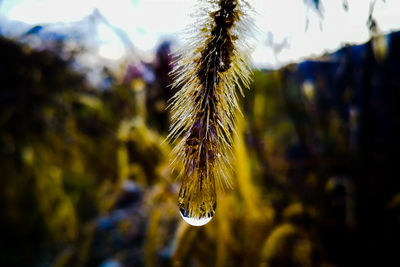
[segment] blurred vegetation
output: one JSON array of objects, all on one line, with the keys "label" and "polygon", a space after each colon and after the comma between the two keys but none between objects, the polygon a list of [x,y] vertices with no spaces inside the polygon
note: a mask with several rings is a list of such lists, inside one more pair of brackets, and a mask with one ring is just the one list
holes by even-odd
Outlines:
[{"label": "blurred vegetation", "polygon": [[[239,115],[232,172],[234,190],[219,194],[216,216],[205,227],[192,227],[181,220],[177,207],[176,170],[170,170],[168,156],[171,147],[164,141],[168,125],[167,100],[171,95],[169,84],[170,61],[168,44],[163,44],[158,51],[155,62],[148,64],[137,62],[123,68],[125,72],[114,76],[104,73],[110,84],[109,90],[100,90],[87,83],[85,76],[73,70],[74,56],[64,59],[46,50],[39,51],[0,37],[0,196],[2,249],[0,253],[1,266],[293,266],[350,266],[394,261],[400,216],[399,183],[391,176],[399,146],[395,138],[399,132],[398,109],[393,103],[399,98],[399,51],[396,47],[400,39],[398,35],[391,35],[392,45],[386,49],[375,49],[371,41],[361,49],[347,47],[324,60],[288,66],[280,71],[255,71],[253,87],[242,101],[243,116]],[[156,78],[149,81],[143,78],[145,69],[152,69]],[[388,88],[392,95],[382,97],[381,88]]]}]

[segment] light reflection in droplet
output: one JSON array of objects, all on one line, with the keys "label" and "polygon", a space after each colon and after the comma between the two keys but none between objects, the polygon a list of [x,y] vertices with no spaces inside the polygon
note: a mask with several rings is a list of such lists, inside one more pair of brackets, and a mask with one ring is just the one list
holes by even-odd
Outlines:
[{"label": "light reflection in droplet", "polygon": [[200,218],[186,217],[180,212],[180,214],[184,221],[193,226],[202,226],[206,224],[211,221],[212,217],[204,217]]}]

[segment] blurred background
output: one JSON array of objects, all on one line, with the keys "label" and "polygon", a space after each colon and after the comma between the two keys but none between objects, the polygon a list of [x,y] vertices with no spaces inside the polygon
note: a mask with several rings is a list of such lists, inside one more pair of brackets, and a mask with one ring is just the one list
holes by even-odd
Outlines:
[{"label": "blurred background", "polygon": [[178,32],[190,24],[194,1],[121,0],[117,1],[37,0],[0,0],[0,266],[99,266],[103,267],[158,266],[400,266],[400,181],[398,171],[400,139],[400,72],[400,2],[396,0],[284,0],[252,1],[255,23],[252,58],[254,72],[252,88],[240,99],[243,116],[238,116],[238,129],[233,150],[236,158],[232,174],[233,190],[219,193],[216,216],[205,227],[192,227],[182,221],[177,208],[177,171],[169,167],[170,144],[165,141],[169,123],[167,102],[174,92],[169,88],[172,52],[183,43]]}]

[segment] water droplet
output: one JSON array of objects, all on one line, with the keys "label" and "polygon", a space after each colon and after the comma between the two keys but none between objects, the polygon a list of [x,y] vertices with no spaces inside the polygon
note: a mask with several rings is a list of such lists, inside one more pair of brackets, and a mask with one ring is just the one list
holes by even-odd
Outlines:
[{"label": "water droplet", "polygon": [[209,217],[196,218],[192,217],[186,217],[180,212],[181,215],[184,221],[193,226],[202,226],[206,224],[211,221],[212,217],[213,216]]},{"label": "water droplet", "polygon": [[200,177],[194,176],[194,178],[185,180],[184,181],[181,187],[178,198],[178,207],[181,215],[185,222],[193,226],[201,226],[206,224],[210,222],[215,213],[217,203],[216,202],[216,198],[214,182],[210,182],[208,178],[201,175]]}]

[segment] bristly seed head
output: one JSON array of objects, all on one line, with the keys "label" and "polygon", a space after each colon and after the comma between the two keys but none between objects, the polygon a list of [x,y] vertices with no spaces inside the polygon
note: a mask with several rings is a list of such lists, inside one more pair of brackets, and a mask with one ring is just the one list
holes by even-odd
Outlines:
[{"label": "bristly seed head", "polygon": [[247,56],[244,50],[244,40],[240,39],[241,34],[245,35],[247,20],[245,9],[248,5],[244,1],[226,0],[208,1],[210,5],[203,15],[203,24],[193,41],[189,41],[186,47],[179,53],[175,68],[172,72],[174,79],[173,87],[180,89],[173,98],[171,106],[172,116],[172,122],[169,139],[180,139],[173,150],[175,163],[182,165],[182,171],[180,176],[182,184],[178,200],[179,208],[182,216],[199,219],[214,216],[216,207],[216,187],[220,188],[227,187],[229,183],[226,173],[229,163],[229,156],[231,152],[232,135],[235,125],[234,117],[238,106],[235,87],[249,87],[251,72],[247,64]]}]

